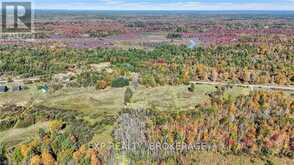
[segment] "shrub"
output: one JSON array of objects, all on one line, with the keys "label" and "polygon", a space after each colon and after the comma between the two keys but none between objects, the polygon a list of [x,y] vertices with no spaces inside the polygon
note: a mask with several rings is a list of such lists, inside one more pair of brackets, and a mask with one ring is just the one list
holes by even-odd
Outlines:
[{"label": "shrub", "polygon": [[98,80],[96,86],[96,90],[102,89],[106,89],[108,85],[108,82],[105,80]]},{"label": "shrub", "polygon": [[180,33],[182,32],[186,32],[188,31],[184,28],[186,27],[177,27],[176,30],[176,32]]},{"label": "shrub", "polygon": [[0,155],[4,155],[5,153],[5,146],[4,145],[0,143]]},{"label": "shrub", "polygon": [[14,161],[18,163],[20,163],[24,158],[21,153],[20,149],[18,148],[17,147],[14,151],[12,158],[13,160]]},{"label": "shrub", "polygon": [[31,149],[31,147],[30,146],[26,144],[22,144],[19,148],[20,148],[21,155],[25,157],[27,157]]},{"label": "shrub", "polygon": [[52,93],[53,92],[57,91],[63,88],[63,84],[59,83],[55,83],[51,84]]},{"label": "shrub", "polygon": [[91,164],[91,160],[90,157],[85,157],[81,159],[80,162],[81,165],[90,165]]},{"label": "shrub", "polygon": [[53,149],[54,153],[57,153],[63,150],[72,149],[76,148],[75,147],[74,144],[72,144],[70,140],[66,137],[65,136],[64,134],[60,134],[55,136],[53,141],[51,143],[52,151]]},{"label": "shrub", "polygon": [[112,81],[111,84],[112,87],[119,88],[124,87],[129,85],[129,80],[127,78],[121,77],[119,78],[118,78]]},{"label": "shrub", "polygon": [[265,165],[274,165],[274,163],[270,160],[266,160],[266,161]]},{"label": "shrub", "polygon": [[48,152],[43,152],[42,155],[42,160],[44,164],[45,165],[54,165],[55,163],[55,161],[52,155]]},{"label": "shrub", "polygon": [[16,125],[17,120],[15,119],[6,119],[1,121],[0,122],[0,130],[4,130],[14,127],[15,123]]},{"label": "shrub", "polygon": [[163,116],[160,116],[160,115],[156,117],[156,122],[155,120],[156,124],[157,125],[163,125],[169,121]]},{"label": "shrub", "polygon": [[42,128],[41,127],[38,131],[39,136],[41,139],[46,136],[46,130]]},{"label": "shrub", "polygon": [[124,98],[124,102],[125,104],[130,103],[131,99],[133,95],[133,94],[132,90],[128,87],[125,92]]},{"label": "shrub", "polygon": [[167,38],[172,39],[181,39],[182,37],[182,35],[178,33],[169,33],[167,36]]},{"label": "shrub", "polygon": [[154,74],[155,84],[158,84],[162,86],[165,85],[168,81],[164,74],[156,74],[155,76]]},{"label": "shrub", "polygon": [[1,144],[0,145],[0,164],[8,164],[7,161],[7,159],[5,155],[6,151],[5,150],[5,146]]},{"label": "shrub", "polygon": [[154,77],[152,74],[146,74],[148,75],[143,75],[141,80],[141,84],[142,84],[148,87],[155,87],[157,85]]},{"label": "shrub", "polygon": [[25,115],[23,119],[19,119],[16,123],[14,127],[17,128],[25,128],[34,124],[34,120],[33,116],[31,116],[27,115],[26,117]]},{"label": "shrub", "polygon": [[287,153],[287,156],[292,159],[294,159],[294,152],[291,152]]},{"label": "shrub", "polygon": [[67,150],[64,150],[59,153],[57,158],[58,162],[62,163],[63,164],[68,164],[68,162],[72,159],[73,151],[74,150],[69,149],[65,149]]},{"label": "shrub", "polygon": [[191,83],[190,87],[187,89],[191,92],[194,92],[195,90],[195,84],[193,83]]},{"label": "shrub", "polygon": [[77,76],[77,84],[78,82],[79,86],[84,87],[95,86],[97,82],[97,81],[103,79],[103,77],[101,73],[97,72],[85,72],[81,73],[81,74]]},{"label": "shrub", "polygon": [[99,165],[101,163],[97,157],[97,155],[93,150],[91,153],[91,165]]},{"label": "shrub", "polygon": [[63,125],[63,122],[62,122],[58,120],[53,120],[55,121],[51,121],[49,124],[49,128],[51,132],[53,132],[57,131],[61,129]]},{"label": "shrub", "polygon": [[41,157],[38,155],[34,155],[31,159],[30,164],[33,165],[37,165],[41,164]]}]

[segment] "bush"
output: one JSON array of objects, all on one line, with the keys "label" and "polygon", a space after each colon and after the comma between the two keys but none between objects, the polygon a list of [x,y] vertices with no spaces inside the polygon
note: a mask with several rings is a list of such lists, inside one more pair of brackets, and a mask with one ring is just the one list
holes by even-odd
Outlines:
[{"label": "bush", "polygon": [[21,153],[20,149],[17,148],[16,150],[15,148],[12,158],[15,162],[20,163],[24,158]]},{"label": "bush", "polygon": [[163,116],[162,116],[158,115],[160,116],[156,116],[155,120],[156,119],[155,123],[156,121],[156,125],[163,125],[168,122],[167,118],[166,118]]},{"label": "bush", "polygon": [[181,39],[182,37],[182,35],[178,33],[169,33],[167,36],[167,38],[172,39]]},{"label": "bush", "polygon": [[43,152],[41,156],[42,158],[42,162],[43,160],[44,165],[51,165],[55,164],[55,160],[52,155],[48,152]]},{"label": "bush", "polygon": [[59,83],[53,83],[52,85],[51,83],[51,88],[53,91],[52,92],[58,91],[59,90],[63,88],[63,84]]},{"label": "bush", "polygon": [[287,153],[287,156],[292,159],[294,159],[294,152],[291,152]]},{"label": "bush", "polygon": [[265,165],[274,165],[274,163],[270,160],[266,160],[266,161]]},{"label": "bush", "polygon": [[125,92],[124,98],[124,102],[125,104],[130,103],[131,99],[133,95],[133,94],[132,90],[128,87]]},{"label": "bush", "polygon": [[0,143],[0,155],[4,155],[5,153],[5,146],[4,145]]},{"label": "bush", "polygon": [[119,88],[124,87],[129,85],[129,80],[127,78],[121,77],[119,78],[118,78],[112,81],[111,84],[112,87]]},{"label": "bush", "polygon": [[266,156],[271,156],[272,155],[272,151],[269,149],[265,147],[262,147],[261,149],[261,153],[262,155],[268,157]]},{"label": "bush", "polygon": [[140,79],[141,83],[141,84],[145,85],[147,87],[155,87],[157,85],[154,77],[152,74],[145,74],[147,75],[143,75],[141,81]]},{"label": "bush", "polygon": [[97,81],[103,79],[103,77],[101,73],[97,72],[85,72],[81,73],[81,74],[77,76],[77,84],[78,82],[79,86],[84,87],[95,86],[97,82]]},{"label": "bush", "polygon": [[30,126],[34,124],[34,117],[32,116],[27,115],[25,116],[24,117],[19,119],[16,123],[14,127],[17,128],[25,128]]},{"label": "bush", "polygon": [[8,164],[7,161],[7,159],[5,155],[6,151],[5,150],[5,146],[1,144],[0,145],[0,164]]},{"label": "bush", "polygon": [[108,82],[104,80],[98,80],[96,86],[96,90],[102,89],[106,89],[108,85]]},{"label": "bush", "polygon": [[80,164],[83,165],[90,165],[91,163],[91,161],[90,157],[85,157],[81,159]]},{"label": "bush", "polygon": [[49,125],[49,129],[52,133],[53,132],[61,130],[62,126],[63,128],[64,123],[62,121],[56,120],[54,120],[50,122]]},{"label": "bush", "polygon": [[58,162],[62,162],[62,164],[68,164],[68,161],[69,163],[72,158],[73,152],[73,150],[71,149],[64,149],[66,150],[62,150],[58,155],[57,158]]},{"label": "bush", "polygon": [[13,118],[11,119],[7,119],[0,121],[0,131],[1,131],[14,127],[15,123],[16,125],[17,120]]},{"label": "bush", "polygon": [[188,90],[191,92],[194,92],[195,90],[195,84],[193,83],[192,82],[189,88],[188,86]]},{"label": "bush", "polygon": [[34,155],[31,159],[30,163],[31,162],[30,164],[33,165],[37,165],[41,164],[41,157],[38,155]]}]

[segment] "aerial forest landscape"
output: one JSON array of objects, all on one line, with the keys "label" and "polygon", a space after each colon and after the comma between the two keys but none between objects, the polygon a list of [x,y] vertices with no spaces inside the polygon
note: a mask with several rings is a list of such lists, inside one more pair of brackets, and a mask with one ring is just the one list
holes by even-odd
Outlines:
[{"label": "aerial forest landscape", "polygon": [[[57,1],[37,0],[25,3],[21,0],[7,4],[1,1],[2,5],[0,39],[0,165],[246,165],[294,165],[294,2],[286,0],[246,2],[242,0],[221,2],[217,1],[199,2],[164,0],[140,2],[136,0],[98,0],[101,8],[92,7],[97,3],[90,0],[83,2],[63,0]],[[6,5],[22,6],[30,15],[17,16],[5,9]],[[18,17],[11,26],[6,22],[11,16]],[[28,31],[19,28],[21,23]],[[254,2],[256,8],[250,10]],[[33,4],[31,8],[27,8],[28,4]],[[268,10],[261,7],[266,6]]]}]

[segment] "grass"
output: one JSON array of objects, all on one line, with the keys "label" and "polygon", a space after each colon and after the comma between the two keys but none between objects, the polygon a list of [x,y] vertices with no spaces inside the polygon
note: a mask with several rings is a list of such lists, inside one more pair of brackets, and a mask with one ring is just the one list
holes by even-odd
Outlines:
[{"label": "grass", "polygon": [[[29,88],[31,89],[21,92],[0,94],[0,104],[13,103],[21,105],[25,105],[35,98],[34,104],[48,107],[82,112],[84,120],[88,121],[90,125],[94,125],[104,119],[106,115],[118,115],[118,114],[124,106],[123,100],[124,96],[125,88],[110,88],[103,90],[96,90],[93,88],[68,88],[60,90],[54,93],[40,93],[33,87]],[[188,86],[166,86],[151,88],[139,87],[134,93],[132,100],[133,103],[139,104],[148,105],[160,111],[175,111],[177,110],[182,111],[192,109],[198,104],[207,100],[209,98],[206,94],[215,90],[215,86],[205,85],[197,85],[193,93],[188,91]],[[34,126],[22,129],[12,129],[0,133],[1,141],[16,143],[34,135],[34,128],[45,127],[44,123],[41,123]],[[92,142],[112,142],[111,134],[114,126],[107,125],[98,130],[93,138]],[[245,89],[234,88],[228,92],[235,96],[249,92]]]},{"label": "grass", "polygon": [[[63,89],[54,93],[46,93],[46,94],[36,91],[36,88],[32,88],[21,92],[0,94],[0,104],[11,103],[23,104],[26,105],[32,98],[36,98],[34,101],[35,104],[55,108],[82,112],[84,120],[88,121],[92,126],[100,122],[108,115],[118,115],[118,114],[124,106],[123,101],[125,88],[110,88],[103,90],[96,90],[93,88],[69,88]],[[206,94],[216,90],[215,86],[205,85],[195,85],[195,92],[188,92],[188,86],[166,86],[151,88],[140,87],[135,91],[131,102],[141,105],[149,105],[160,111],[171,111],[178,110],[182,111],[192,109],[198,104],[205,101],[209,98]],[[263,165],[268,159],[275,164],[283,164],[287,165],[293,163],[293,160],[278,158],[267,158],[263,160],[246,156],[227,155],[211,152],[195,152],[191,158],[191,163],[196,164],[228,165],[231,164],[252,164]],[[12,146],[25,141],[29,140],[35,136],[39,128],[48,128],[48,122],[38,123],[26,128],[14,128],[0,132],[0,143],[8,144]],[[116,124],[111,125],[105,125],[97,130],[90,143],[93,144],[112,144],[112,131]],[[240,95],[245,95],[249,94],[250,90],[245,88],[235,87],[226,91],[226,95],[230,95],[234,98]]]},{"label": "grass", "polygon": [[192,93],[188,91],[188,87],[186,86],[178,86],[174,87],[170,86],[166,86],[153,88],[142,88],[135,92],[134,96],[133,97],[132,102],[139,103],[143,103],[149,105],[158,110],[163,111],[169,111],[180,110],[180,111],[192,109],[198,104],[208,99],[207,93],[214,91],[216,89],[212,86],[204,85],[200,85],[195,87],[195,92]]},{"label": "grass", "polygon": [[227,89],[229,90],[225,91],[225,95],[228,94],[234,98],[235,98],[241,95],[248,95],[250,93],[250,89],[241,87],[234,87],[231,89]]},{"label": "grass", "polygon": [[[70,110],[75,110],[93,115],[94,114],[107,112],[108,113],[114,112],[115,113],[119,112],[124,107],[123,101],[125,88],[110,88],[103,90],[96,90],[93,88],[68,88],[60,90],[54,93],[40,93],[33,87],[29,88],[31,89],[20,92],[0,94],[0,105],[12,103],[19,105],[26,105],[32,100],[34,100],[34,104],[39,105],[43,105],[49,107]],[[169,110],[174,107],[184,110],[192,107],[200,103],[208,98],[205,94],[215,90],[214,86],[202,85],[198,85],[193,93],[189,92],[187,86],[167,86],[152,88],[147,88],[141,87],[135,91],[131,102],[140,103],[147,103],[160,110]]]},{"label": "grass", "polygon": [[98,143],[111,144],[112,142],[112,136],[111,136],[112,134],[113,126],[107,126],[98,131],[93,138],[90,143]]},{"label": "grass", "polygon": [[259,158],[251,157],[244,155],[224,155],[219,153],[211,152],[193,152],[190,159],[193,165],[201,165],[205,164],[216,165],[263,165],[268,164],[265,162],[271,162],[272,164],[279,165],[277,164],[285,165],[289,165],[293,164],[293,160],[285,158],[272,157],[268,158]]},{"label": "grass", "polygon": [[77,111],[82,112],[86,115],[88,115],[90,120],[94,116],[98,116],[107,113],[113,114],[119,112],[123,106],[123,102],[124,88],[116,88],[118,89],[111,88],[104,90],[96,90],[93,88],[71,88],[69,89],[61,90],[54,94],[53,94],[46,99],[39,103],[40,104],[49,107],[68,110],[73,110]]},{"label": "grass", "polygon": [[37,96],[37,90],[33,88],[29,88],[31,89],[23,91],[11,93],[0,93],[0,105],[7,104],[16,104],[22,106],[23,106],[27,105],[30,100],[35,96]]},{"label": "grass", "polygon": [[37,133],[40,128],[47,129],[48,127],[48,123],[50,122],[44,122],[42,123],[38,123],[29,127],[25,128],[14,128],[4,131],[0,132],[0,143],[4,144],[8,144],[12,146],[17,144],[21,142],[24,142],[31,139],[31,138],[35,137]]},{"label": "grass", "polygon": [[[54,93],[42,93],[32,86],[29,90],[21,91],[22,92],[6,93],[0,94],[0,105],[7,104],[27,105],[30,101],[34,100],[34,104],[47,106],[48,107],[70,110],[75,110],[93,115],[106,112],[109,113],[113,112],[116,113],[120,111],[124,106],[123,101],[125,88],[110,88],[103,90],[96,90],[93,88],[68,88],[60,90]],[[209,85],[196,85],[193,93],[189,92],[187,86],[164,86],[152,88],[147,88],[141,87],[135,91],[132,100],[135,103],[142,103],[150,105],[158,110],[167,111],[175,109],[180,110],[187,110],[192,108],[196,105],[208,99],[207,93],[214,91],[216,87]],[[246,88],[235,87],[226,92],[234,97],[244,94],[244,95],[249,94],[249,89]]]}]

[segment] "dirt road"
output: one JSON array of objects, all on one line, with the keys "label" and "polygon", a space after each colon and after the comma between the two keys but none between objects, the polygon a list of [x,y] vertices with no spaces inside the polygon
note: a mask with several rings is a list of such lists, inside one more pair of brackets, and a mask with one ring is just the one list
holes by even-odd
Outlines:
[{"label": "dirt road", "polygon": [[294,86],[286,86],[270,85],[264,85],[248,84],[234,84],[219,82],[213,82],[197,81],[193,81],[190,83],[198,84],[215,85],[225,86],[228,85],[241,87],[250,88],[251,90],[260,89],[276,90],[283,91],[293,92],[294,94]]}]

